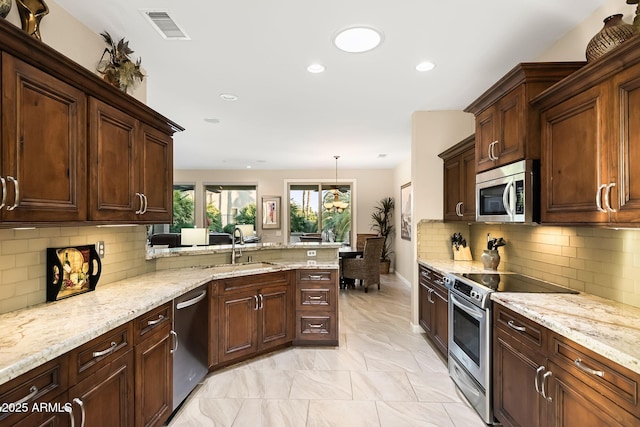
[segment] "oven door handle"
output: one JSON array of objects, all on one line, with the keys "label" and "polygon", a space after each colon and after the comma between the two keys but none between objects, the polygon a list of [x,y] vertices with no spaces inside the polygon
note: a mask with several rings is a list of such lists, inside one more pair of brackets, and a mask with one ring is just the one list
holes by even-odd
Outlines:
[{"label": "oven door handle", "polygon": [[509,217],[513,217],[514,215],[515,206],[513,206],[515,203],[515,182],[514,178],[511,178],[505,187],[503,194],[503,203],[505,210]]},{"label": "oven door handle", "polygon": [[485,315],[484,311],[476,308],[476,307],[469,305],[462,300],[456,297],[455,294],[451,293],[450,296],[452,303],[460,308],[468,314],[473,317],[477,320],[480,321],[484,320]]}]

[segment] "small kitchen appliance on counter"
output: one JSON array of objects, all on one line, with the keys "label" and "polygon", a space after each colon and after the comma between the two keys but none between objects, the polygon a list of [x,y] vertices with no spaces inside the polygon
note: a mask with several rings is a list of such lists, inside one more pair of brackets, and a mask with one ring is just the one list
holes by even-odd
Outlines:
[{"label": "small kitchen appliance on counter", "polygon": [[86,245],[84,246],[78,246],[59,248],[47,248],[47,287],[47,302],[59,300],[94,290],[101,274],[101,262],[94,245]]},{"label": "small kitchen appliance on counter", "polygon": [[443,279],[449,291],[449,329],[448,348],[449,352],[448,363],[450,375],[458,387],[487,424],[494,424],[492,408],[492,318],[490,294],[494,292],[565,293],[577,294],[577,291],[566,288],[521,274],[488,272],[482,273],[449,274]]}]

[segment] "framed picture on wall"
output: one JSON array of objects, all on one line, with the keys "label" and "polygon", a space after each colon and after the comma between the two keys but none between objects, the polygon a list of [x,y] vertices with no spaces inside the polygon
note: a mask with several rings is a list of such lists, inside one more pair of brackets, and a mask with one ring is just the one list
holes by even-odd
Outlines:
[{"label": "framed picture on wall", "polygon": [[412,209],[411,186],[411,182],[410,182],[401,186],[401,195],[400,199],[401,215],[401,238],[407,240],[411,240],[412,228],[411,215]]},{"label": "framed picture on wall", "polygon": [[281,215],[281,200],[280,196],[263,196],[262,199],[262,229],[281,229],[281,223],[280,219]]}]

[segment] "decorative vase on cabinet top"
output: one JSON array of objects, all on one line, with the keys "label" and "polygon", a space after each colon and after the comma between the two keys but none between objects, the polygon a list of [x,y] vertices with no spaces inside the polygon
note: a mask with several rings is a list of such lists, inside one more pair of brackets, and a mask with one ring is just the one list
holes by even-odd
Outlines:
[{"label": "decorative vase on cabinet top", "polygon": [[586,48],[586,58],[588,63],[600,57],[621,44],[635,34],[635,30],[633,25],[627,24],[622,20],[623,14],[615,14],[604,19],[604,26],[589,42]]}]

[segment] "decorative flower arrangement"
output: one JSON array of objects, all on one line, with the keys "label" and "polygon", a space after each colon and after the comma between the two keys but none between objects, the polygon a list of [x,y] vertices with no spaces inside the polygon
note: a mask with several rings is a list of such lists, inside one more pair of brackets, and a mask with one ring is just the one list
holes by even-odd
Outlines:
[{"label": "decorative flower arrangement", "polygon": [[130,56],[134,51],[128,47],[128,42],[122,37],[116,44],[110,34],[106,31],[100,34],[107,45],[97,66],[97,71],[103,76],[106,81],[122,90],[126,93],[128,89],[133,89],[141,82],[145,76],[142,72],[141,67],[141,57],[133,62]]}]

